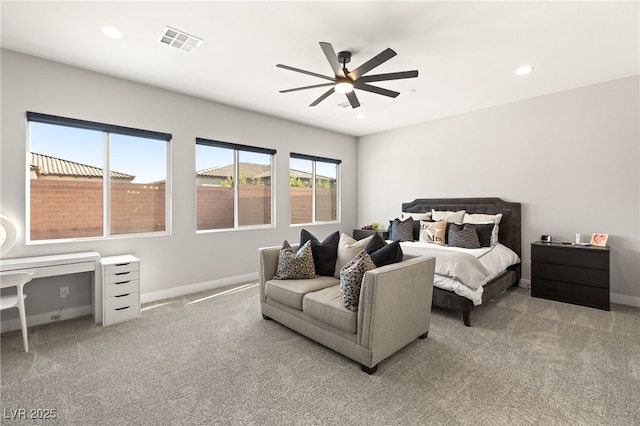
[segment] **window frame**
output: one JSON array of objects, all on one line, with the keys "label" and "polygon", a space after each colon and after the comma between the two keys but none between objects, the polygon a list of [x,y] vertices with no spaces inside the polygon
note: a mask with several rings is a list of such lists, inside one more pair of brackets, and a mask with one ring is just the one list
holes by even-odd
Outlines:
[{"label": "window frame", "polygon": [[[312,212],[311,222],[305,223],[291,223],[291,211],[289,214],[289,223],[290,227],[306,226],[310,225],[323,224],[341,223],[341,176],[340,178],[341,169],[340,165],[343,160],[292,152],[290,152],[289,160],[294,159],[311,161],[312,177],[311,176],[312,200],[311,212]],[[322,162],[336,165],[336,220],[320,221],[316,220],[316,189],[317,185],[316,176],[316,162]],[[291,163],[289,163],[289,177],[291,172]],[[289,191],[289,200],[291,200],[291,191]]]},{"label": "window frame", "polygon": [[[171,173],[172,169],[171,154],[171,146],[172,134],[91,121],[26,111],[26,137],[27,135],[25,170],[25,245],[34,245],[71,242],[111,240],[172,235],[172,196]],[[31,239],[31,218],[30,161],[31,143],[30,126],[31,122],[102,132],[103,180],[103,204],[102,208],[103,220],[102,236],[76,237],[36,240]],[[158,140],[165,142],[165,230],[158,231],[111,234],[111,179],[110,134],[114,134]]]},{"label": "window frame", "polygon": [[196,180],[194,180],[195,209],[194,226],[196,234],[219,232],[225,232],[242,230],[276,228],[276,156],[277,150],[269,148],[260,147],[204,138],[196,137],[195,141],[196,145],[200,145],[233,150],[234,172],[234,176],[239,176],[240,163],[239,159],[241,151],[270,155],[270,167],[271,171],[270,184],[270,190],[271,194],[270,201],[270,223],[266,224],[250,225],[239,225],[239,211],[240,179],[234,178],[233,194],[234,198],[233,204],[234,224],[233,228],[198,229],[198,224],[197,220],[198,216],[197,193],[198,186]]}]

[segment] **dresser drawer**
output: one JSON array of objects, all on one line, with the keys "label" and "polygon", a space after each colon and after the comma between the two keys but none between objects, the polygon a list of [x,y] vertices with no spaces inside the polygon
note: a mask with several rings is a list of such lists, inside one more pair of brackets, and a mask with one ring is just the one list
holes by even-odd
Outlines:
[{"label": "dresser drawer", "polygon": [[116,283],[121,283],[134,280],[138,280],[139,276],[139,270],[124,272],[117,274],[111,274],[105,276],[105,285]]},{"label": "dresser drawer", "polygon": [[124,263],[118,263],[105,265],[104,270],[106,275],[118,275],[133,271],[139,271],[139,262],[126,262]]},{"label": "dresser drawer", "polygon": [[609,294],[609,289],[605,288],[593,287],[576,284],[536,278],[532,278],[531,287],[531,296],[548,299],[590,307],[608,310],[610,305]]},{"label": "dresser drawer", "polygon": [[532,278],[539,278],[547,280],[558,281],[604,288],[609,288],[609,273],[607,270],[583,268],[579,267],[545,263],[541,263],[534,261],[532,264]]},{"label": "dresser drawer", "polygon": [[105,308],[108,310],[115,309],[120,309],[129,306],[134,306],[139,311],[139,293],[135,292],[106,298]]},{"label": "dresser drawer", "polygon": [[593,269],[599,269],[609,271],[609,252],[596,249],[592,249],[587,247],[578,247],[546,246],[532,245],[531,250],[531,258],[532,262],[547,263],[586,268]]},{"label": "dresser drawer", "polygon": [[114,309],[107,309],[105,312],[105,325],[108,325],[116,323],[130,320],[138,318],[140,314],[139,309],[135,306],[130,306]]},{"label": "dresser drawer", "polygon": [[138,280],[124,281],[126,282],[107,284],[105,287],[105,297],[110,298],[108,297],[119,296],[132,293],[139,293],[139,284]]}]

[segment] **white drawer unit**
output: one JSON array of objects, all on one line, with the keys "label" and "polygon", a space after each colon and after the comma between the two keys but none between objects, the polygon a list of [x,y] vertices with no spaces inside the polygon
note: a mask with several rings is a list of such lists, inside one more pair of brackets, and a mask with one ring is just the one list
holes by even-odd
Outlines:
[{"label": "white drawer unit", "polygon": [[103,326],[109,325],[137,318],[140,316],[140,298],[139,293],[140,263],[139,259],[132,255],[120,255],[118,256],[110,256],[101,258],[103,285],[103,309],[102,322]]}]

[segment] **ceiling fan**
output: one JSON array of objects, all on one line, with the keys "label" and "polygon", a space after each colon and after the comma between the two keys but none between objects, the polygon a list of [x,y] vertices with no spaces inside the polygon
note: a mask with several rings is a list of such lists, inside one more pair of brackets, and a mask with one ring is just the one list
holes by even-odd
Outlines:
[{"label": "ceiling fan", "polygon": [[365,74],[395,56],[396,52],[388,48],[350,72],[345,65],[351,61],[351,51],[342,51],[336,54],[331,44],[326,42],[319,42],[320,46],[336,76],[332,77],[277,63],[277,67],[321,78],[332,82],[283,90],[279,93],[285,93],[302,90],[332,86],[328,90],[308,106],[315,106],[335,92],[344,93],[353,108],[358,108],[360,104],[353,89],[357,89],[394,98],[400,93],[368,84],[370,82],[384,81],[410,78],[418,77],[418,70],[370,75]]}]

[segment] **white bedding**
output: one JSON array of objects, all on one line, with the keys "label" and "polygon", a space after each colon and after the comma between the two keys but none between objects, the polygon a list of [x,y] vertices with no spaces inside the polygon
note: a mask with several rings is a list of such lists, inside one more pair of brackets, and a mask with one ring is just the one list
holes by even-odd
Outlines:
[{"label": "white bedding", "polygon": [[[471,300],[476,306],[482,304],[483,285],[490,281],[504,271],[507,267],[520,262],[518,255],[507,247],[499,243],[492,246],[475,249],[466,249],[454,247],[448,247],[430,243],[415,241],[417,242],[401,242],[400,244],[404,253],[414,255],[430,255],[436,257],[436,274],[434,278],[434,286],[447,290],[452,291],[461,296]],[[463,253],[464,262],[458,262],[452,259],[455,253]],[[464,280],[470,281],[463,285]],[[476,263],[472,258],[478,259]]]}]

